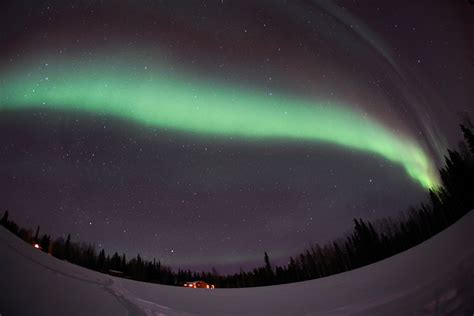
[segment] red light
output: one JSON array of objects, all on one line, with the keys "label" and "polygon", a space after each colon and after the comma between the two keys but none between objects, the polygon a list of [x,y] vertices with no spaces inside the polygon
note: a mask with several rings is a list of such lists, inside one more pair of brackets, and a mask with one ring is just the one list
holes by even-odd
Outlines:
[{"label": "red light", "polygon": [[34,245],[34,248],[39,249],[40,247],[36,242]]}]

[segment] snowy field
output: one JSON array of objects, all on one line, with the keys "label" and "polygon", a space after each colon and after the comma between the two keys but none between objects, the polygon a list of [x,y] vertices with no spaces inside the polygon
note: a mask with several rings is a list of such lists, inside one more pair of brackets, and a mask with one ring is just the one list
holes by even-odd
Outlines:
[{"label": "snowy field", "polygon": [[403,253],[380,262],[352,271],[316,280],[276,286],[241,289],[191,289],[143,283],[114,277],[92,271],[61,261],[35,249],[0,226],[0,316],[21,315],[470,315],[474,315],[474,213],[472,211],[458,222],[433,238]]}]

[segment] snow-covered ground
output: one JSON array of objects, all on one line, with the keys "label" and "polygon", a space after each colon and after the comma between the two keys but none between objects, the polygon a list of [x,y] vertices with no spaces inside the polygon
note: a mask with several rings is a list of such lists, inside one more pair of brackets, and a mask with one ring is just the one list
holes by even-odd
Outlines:
[{"label": "snow-covered ground", "polygon": [[241,289],[217,289],[213,290],[181,288],[144,283],[118,278],[88,270],[56,259],[35,249],[0,227],[0,316],[21,315],[242,315],[474,315],[474,212],[471,212],[446,230],[420,245],[389,259],[352,271],[316,280],[277,286]]}]

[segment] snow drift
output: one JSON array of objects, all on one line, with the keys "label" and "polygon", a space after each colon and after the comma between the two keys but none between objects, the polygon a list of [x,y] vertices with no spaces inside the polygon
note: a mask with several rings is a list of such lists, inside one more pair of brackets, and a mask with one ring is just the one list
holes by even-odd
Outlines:
[{"label": "snow drift", "polygon": [[138,282],[98,273],[57,259],[35,249],[0,226],[0,315],[202,315],[442,315],[472,315],[474,311],[474,212],[471,211],[451,227],[423,243],[398,255],[368,266],[336,275],[315,280],[283,285],[256,288],[207,290],[174,287]]}]

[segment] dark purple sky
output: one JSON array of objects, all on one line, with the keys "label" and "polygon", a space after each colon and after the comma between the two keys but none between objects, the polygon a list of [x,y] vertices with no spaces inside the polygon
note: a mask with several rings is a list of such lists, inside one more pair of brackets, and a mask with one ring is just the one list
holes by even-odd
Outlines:
[{"label": "dark purple sky", "polygon": [[[227,271],[260,263],[266,250],[274,262],[281,262],[314,242],[322,242],[341,235],[351,227],[353,218],[375,219],[396,214],[425,199],[426,193],[407,177],[401,167],[374,156],[328,145],[315,145],[304,143],[250,143],[210,138],[198,138],[138,125],[105,116],[45,110],[0,111],[0,189],[2,193],[2,208],[9,209],[14,220],[25,226],[41,225],[42,231],[56,236],[71,233],[74,240],[92,242],[108,251],[159,259],[175,267],[210,268]],[[474,7],[467,1],[448,1],[434,4],[430,1],[337,1],[333,3],[313,1],[224,1],[215,2],[133,1],[17,1],[0,6],[0,69],[45,52],[76,60],[133,49],[139,60],[163,59],[177,68],[230,84],[343,101],[375,117],[399,133],[409,133],[431,152],[433,160],[439,163],[446,146],[454,147],[460,139],[458,124],[464,111],[473,114]]]}]

